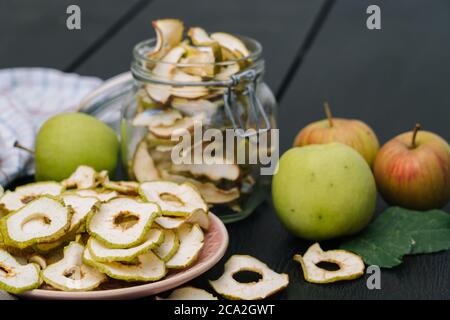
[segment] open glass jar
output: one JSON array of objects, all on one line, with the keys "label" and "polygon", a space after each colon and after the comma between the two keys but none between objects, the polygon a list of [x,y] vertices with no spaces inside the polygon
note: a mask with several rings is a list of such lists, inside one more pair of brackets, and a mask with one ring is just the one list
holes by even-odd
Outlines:
[{"label": "open glass jar", "polygon": [[183,63],[181,57],[187,54],[189,49],[180,49],[172,54],[179,55],[176,63],[164,61],[169,59],[154,60],[150,58],[156,44],[156,39],[147,40],[136,45],[133,52],[133,60],[131,68],[134,80],[133,90],[126,100],[122,110],[121,130],[122,140],[122,159],[130,178],[140,182],[152,180],[167,180],[179,183],[191,183],[196,187],[213,212],[218,215],[226,222],[241,220],[251,214],[262,197],[260,186],[261,179],[260,170],[261,164],[252,157],[263,149],[267,152],[277,147],[273,141],[268,141],[261,149],[257,142],[256,148],[251,147],[259,133],[266,132],[276,128],[276,102],[271,91],[263,81],[264,67],[261,45],[255,40],[245,37],[238,37],[248,49],[251,54],[235,59],[210,63]]}]

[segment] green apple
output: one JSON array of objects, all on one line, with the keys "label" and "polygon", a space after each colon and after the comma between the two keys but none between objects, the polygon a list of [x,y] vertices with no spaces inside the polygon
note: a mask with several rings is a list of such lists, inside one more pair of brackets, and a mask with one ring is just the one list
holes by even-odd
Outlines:
[{"label": "green apple", "polygon": [[81,113],[62,113],[51,118],[42,125],[36,139],[35,154],[36,174],[36,180],[40,181],[45,180],[54,180],[59,181],[68,177],[80,165],[87,165],[93,167],[96,171],[107,170],[110,174],[116,168],[119,145],[117,136],[113,129],[94,117]]},{"label": "green apple", "polygon": [[294,147],[299,146],[299,147],[314,144],[325,144],[333,142],[339,142],[348,145],[358,151],[363,156],[371,167],[379,149],[379,142],[373,130],[368,125],[361,121],[353,119],[333,118],[328,104],[325,102],[325,112],[328,118],[326,119],[314,122],[308,125],[301,130],[296,137],[294,143]]},{"label": "green apple", "polygon": [[352,148],[340,143],[321,144],[293,148],[287,151],[281,158],[278,165],[278,169],[273,178],[272,185],[273,202],[279,218],[286,228],[294,234],[302,238],[312,240],[324,240],[353,234],[363,229],[371,220],[375,207],[377,195],[375,181],[369,166],[362,156]]},{"label": "green apple", "polygon": [[419,123],[413,131],[401,134],[386,143],[381,149],[374,162],[374,173],[379,190],[385,200],[392,205],[398,205],[409,209],[422,210],[436,209],[444,206],[450,201],[450,146],[443,138],[431,132],[425,131],[420,131]]}]

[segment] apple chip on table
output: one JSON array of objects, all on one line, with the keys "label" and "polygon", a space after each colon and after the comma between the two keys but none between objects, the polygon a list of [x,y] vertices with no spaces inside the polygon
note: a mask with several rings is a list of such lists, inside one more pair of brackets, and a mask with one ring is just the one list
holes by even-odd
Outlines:
[{"label": "apple chip on table", "polygon": [[126,287],[128,282],[148,282],[161,280],[173,269],[184,269],[195,263],[204,243],[204,230],[209,227],[208,206],[195,189],[189,185],[161,181],[142,184],[124,181],[110,181],[105,172],[97,172],[88,166],[80,166],[72,175],[60,183],[54,182],[34,183],[19,187],[14,191],[7,191],[0,199],[3,217],[0,221],[1,240],[0,247],[0,288],[15,294],[36,288],[69,291],[101,290],[103,285],[115,278]]}]

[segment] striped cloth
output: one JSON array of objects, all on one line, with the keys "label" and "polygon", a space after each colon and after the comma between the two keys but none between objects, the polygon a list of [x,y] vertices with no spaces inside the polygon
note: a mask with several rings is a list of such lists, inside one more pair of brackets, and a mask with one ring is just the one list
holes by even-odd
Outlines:
[{"label": "striped cloth", "polygon": [[35,136],[43,122],[51,116],[55,114],[74,110],[83,97],[101,84],[102,80],[92,77],[83,77],[76,74],[68,74],[54,69],[36,68],[16,68],[0,70],[0,185],[5,185],[20,175],[33,173],[33,165],[32,156],[27,152],[14,147],[15,140],[25,147],[33,149]]}]

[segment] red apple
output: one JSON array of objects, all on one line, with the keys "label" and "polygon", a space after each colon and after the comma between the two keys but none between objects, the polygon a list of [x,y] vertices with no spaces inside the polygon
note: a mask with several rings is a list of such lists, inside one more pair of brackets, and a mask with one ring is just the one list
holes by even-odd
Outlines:
[{"label": "red apple", "polygon": [[353,148],[361,154],[371,167],[379,149],[379,143],[375,134],[371,128],[363,122],[358,120],[338,118],[333,118],[329,107],[327,103],[325,103],[325,111],[328,119],[326,119],[314,122],[308,125],[299,132],[294,142],[294,147],[315,144],[327,144],[333,142],[339,142],[347,145]]},{"label": "red apple", "polygon": [[419,131],[421,125],[417,124],[413,131],[401,134],[386,143],[379,152],[374,163],[374,174],[379,191],[387,202],[393,205],[398,205],[410,209],[425,210],[443,207],[450,199],[450,147],[444,139],[433,133],[425,131]]}]

